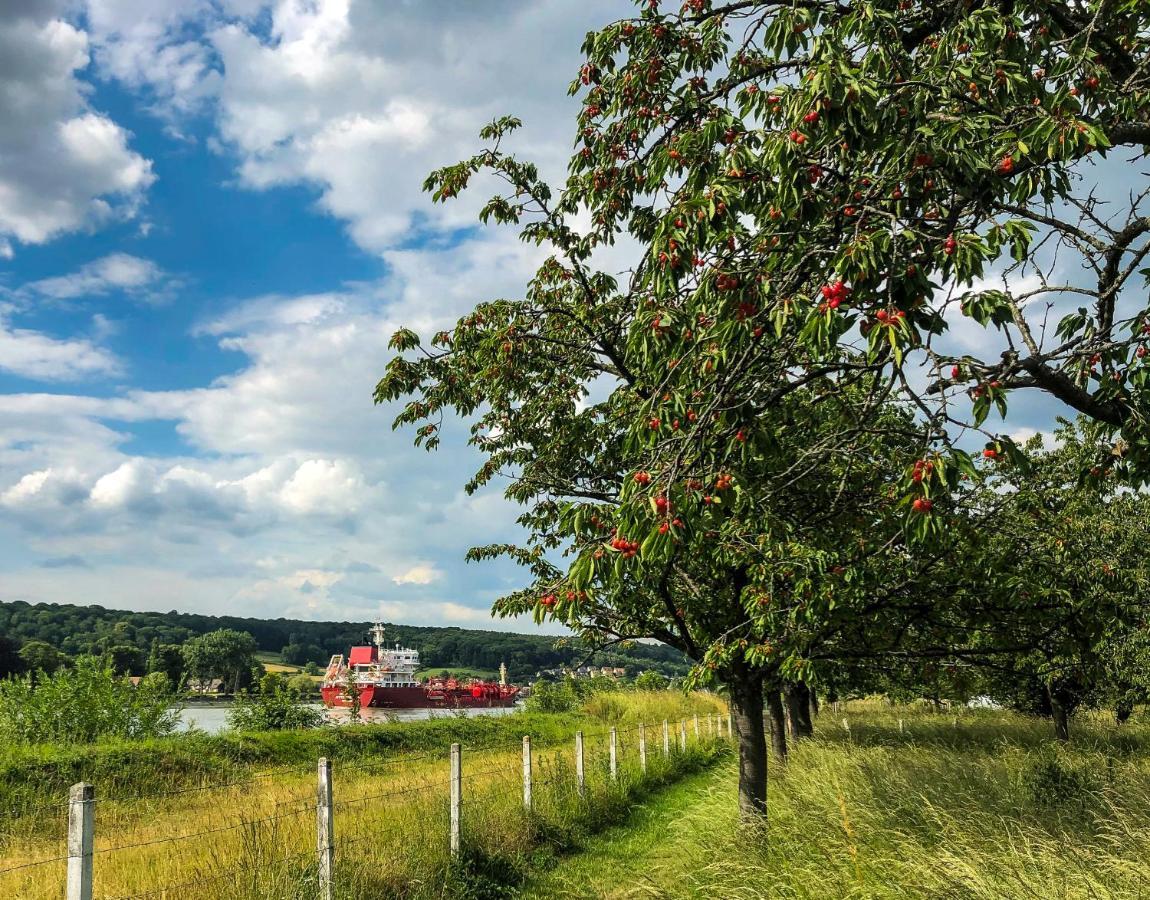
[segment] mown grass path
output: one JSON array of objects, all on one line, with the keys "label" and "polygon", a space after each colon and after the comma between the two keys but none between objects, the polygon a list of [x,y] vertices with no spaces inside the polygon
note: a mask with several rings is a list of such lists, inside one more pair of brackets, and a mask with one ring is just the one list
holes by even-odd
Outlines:
[{"label": "mown grass path", "polygon": [[1150,900],[1150,715],[1119,727],[1102,714],[1079,716],[1068,745],[1054,742],[1050,723],[1003,711],[956,710],[943,716],[924,709],[861,701],[819,719],[815,736],[792,747],[787,764],[772,763],[768,801],[769,832],[736,828],[735,764],[729,760],[647,797],[621,825],[584,840],[578,852],[549,859],[529,876],[518,896],[531,899],[652,898],[659,900],[996,900]]},{"label": "mown grass path", "polygon": [[522,900],[590,900],[632,898],[659,898],[683,896],[682,873],[706,866],[705,850],[696,839],[697,830],[716,826],[716,817],[729,814],[734,825],[734,798],[731,792],[734,764],[732,759],[715,768],[697,773],[663,789],[636,805],[628,821],[589,838],[579,852],[559,859],[556,865],[530,879],[522,888]]}]

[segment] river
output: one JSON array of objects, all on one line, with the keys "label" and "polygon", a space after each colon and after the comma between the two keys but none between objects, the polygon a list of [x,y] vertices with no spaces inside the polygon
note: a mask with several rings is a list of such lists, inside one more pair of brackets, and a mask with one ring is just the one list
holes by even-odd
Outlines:
[{"label": "river", "polygon": [[[232,704],[220,703],[216,704],[190,704],[182,709],[178,730],[185,731],[195,728],[208,733],[217,733],[227,728],[227,716]],[[390,710],[369,708],[361,710],[361,719],[365,722],[415,721],[458,715],[456,710],[430,709],[416,709]],[[504,715],[516,712],[523,707],[508,707],[463,709],[462,713],[468,716],[491,715]],[[339,725],[347,722],[349,713],[346,709],[328,711],[328,718]],[[317,703],[316,708],[323,709]]]}]

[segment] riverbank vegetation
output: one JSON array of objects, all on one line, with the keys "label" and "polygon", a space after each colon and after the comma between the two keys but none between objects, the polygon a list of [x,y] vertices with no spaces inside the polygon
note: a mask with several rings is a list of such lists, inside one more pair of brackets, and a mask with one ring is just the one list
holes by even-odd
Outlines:
[{"label": "riverbank vegetation", "polygon": [[[102,891],[111,896],[130,895],[179,884],[181,897],[218,897],[223,883],[228,897],[313,897],[315,890],[315,822],[316,760],[323,755],[332,760],[337,810],[337,866],[340,897],[439,896],[442,885],[454,885],[448,896],[471,896],[474,885],[518,881],[539,851],[578,845],[585,835],[625,816],[630,803],[664,783],[718,760],[725,746],[705,723],[726,714],[725,703],[711,694],[634,694],[606,706],[600,701],[566,714],[517,713],[496,717],[447,716],[429,721],[294,731],[177,736],[145,742],[92,745],[66,753],[62,748],[8,749],[0,767],[0,810],[17,806],[18,814],[0,822],[0,869],[33,864],[0,876],[0,896],[57,897],[61,867],[51,863],[63,835],[64,810],[61,801],[71,780],[85,779],[96,785],[98,878]],[[447,851],[446,810],[448,747],[455,742],[464,747],[466,853],[453,865]],[[522,810],[521,739],[529,734],[535,751],[535,809],[530,816]],[[580,796],[574,783],[574,731],[585,733],[587,792]],[[671,735],[668,757],[662,756],[661,721],[691,720],[698,713],[703,724]],[[618,727],[619,781],[608,778],[608,730]],[[648,725],[648,771],[638,765],[638,722]]]},{"label": "riverbank vegetation", "polygon": [[676,720],[696,712],[721,712],[725,702],[713,694],[651,693],[635,692],[607,702],[593,695],[582,705],[557,713],[518,712],[500,716],[468,716],[445,711],[426,721],[355,725],[294,730],[231,730],[209,735],[201,732],[180,733],[143,739],[106,739],[87,744],[6,742],[0,745],[0,817],[18,818],[44,804],[59,802],[72,784],[87,779],[106,793],[139,795],[201,787],[206,784],[243,780],[261,772],[283,766],[312,765],[321,755],[342,762],[367,761],[395,753],[414,753],[443,750],[455,741],[482,746],[515,742],[528,734],[540,747],[564,741],[583,723],[634,723],[641,714],[647,721]]}]

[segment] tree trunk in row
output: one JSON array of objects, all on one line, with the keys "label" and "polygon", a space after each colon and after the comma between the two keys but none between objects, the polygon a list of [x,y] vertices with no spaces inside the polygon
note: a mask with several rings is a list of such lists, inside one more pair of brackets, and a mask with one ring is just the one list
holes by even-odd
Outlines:
[{"label": "tree trunk in row", "polygon": [[813,732],[810,714],[809,691],[804,683],[787,683],[783,689],[783,695],[790,727],[790,736],[793,741],[797,741],[803,737],[810,736]]},{"label": "tree trunk in row", "polygon": [[1056,737],[1060,741],[1069,741],[1069,712],[1059,691],[1048,687],[1047,690]]},{"label": "tree trunk in row", "polygon": [[764,680],[762,674],[743,671],[735,674],[730,684],[733,719],[739,752],[739,774],[738,791],[740,814],[746,820],[761,821],[766,819],[767,769],[766,739],[764,724]]},{"label": "tree trunk in row", "polygon": [[772,749],[776,757],[781,761],[785,761],[787,753],[786,718],[780,690],[776,687],[767,688],[766,699],[770,725]]}]

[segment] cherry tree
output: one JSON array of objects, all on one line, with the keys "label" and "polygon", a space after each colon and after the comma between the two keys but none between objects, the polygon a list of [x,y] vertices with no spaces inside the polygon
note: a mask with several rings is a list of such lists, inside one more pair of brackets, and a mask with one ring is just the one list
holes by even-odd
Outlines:
[{"label": "cherry tree", "polygon": [[[566,183],[556,188],[505,148],[519,121],[499,118],[483,131],[484,151],[428,177],[435,200],[449,201],[479,176],[505,184],[480,213],[550,252],[520,299],[489,300],[426,342],[408,328],[398,331],[377,401],[409,400],[396,420],[434,449],[447,415],[462,415],[484,460],[469,490],[506,478],[506,496],[522,504],[526,542],[476,548],[473,559],[507,555],[528,568],[531,584],[499,601],[498,612],[555,618],[599,642],[651,637],[680,648],[699,663],[694,677],[726,683],[740,724],[740,806],[750,815],[765,811],[764,687],[804,678],[812,661],[896,652],[888,636],[910,637],[941,658],[955,621],[993,618],[996,609],[946,579],[953,621],[923,619],[921,585],[966,535],[959,511],[985,466],[1024,467],[1026,453],[989,425],[1021,389],[1036,390],[1090,417],[1093,478],[1139,482],[1150,473],[1150,438],[1145,428],[1147,304],[1135,295],[1150,229],[1137,185],[1120,209],[1091,190],[1088,165],[1139,153],[1146,140],[1147,10],[1142,3],[754,2],[690,2],[665,12],[656,1],[586,37],[584,65],[571,90],[582,95],[577,147]],[[950,335],[960,326],[986,336],[981,354]],[[624,272],[603,264],[610,246],[633,259]]]}]

